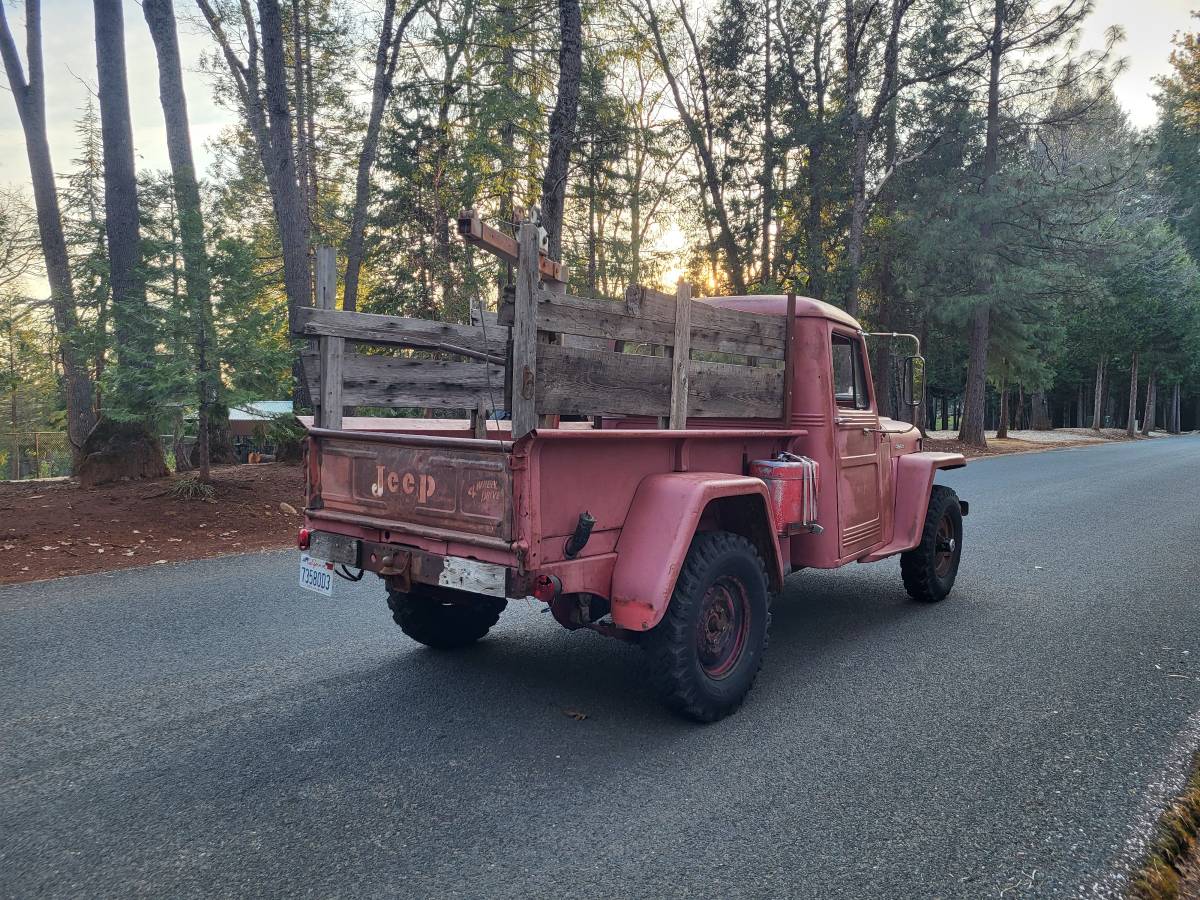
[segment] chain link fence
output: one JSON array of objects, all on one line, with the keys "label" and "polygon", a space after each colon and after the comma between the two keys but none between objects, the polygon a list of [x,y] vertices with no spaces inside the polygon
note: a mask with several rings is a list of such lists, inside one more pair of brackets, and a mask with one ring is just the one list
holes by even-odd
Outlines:
[{"label": "chain link fence", "polygon": [[52,477],[69,476],[71,469],[71,454],[66,434],[62,432],[0,432],[0,481],[5,481]]}]

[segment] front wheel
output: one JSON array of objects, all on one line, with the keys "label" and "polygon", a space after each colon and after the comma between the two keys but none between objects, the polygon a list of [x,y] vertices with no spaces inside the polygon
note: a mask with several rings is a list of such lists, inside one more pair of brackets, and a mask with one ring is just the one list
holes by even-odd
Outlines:
[{"label": "front wheel", "polygon": [[653,680],[671,708],[700,722],[713,722],[736,711],[751,688],[761,666],[770,622],[768,583],[765,566],[754,546],[743,537],[725,532],[706,532],[695,535],[662,621],[642,639],[650,659]]},{"label": "front wheel", "polygon": [[476,595],[439,587],[414,585],[412,593],[389,591],[388,604],[396,623],[407,636],[427,646],[438,649],[454,649],[467,646],[483,638],[495,624],[506,605],[506,600],[486,596]]},{"label": "front wheel", "polygon": [[961,555],[963,530],[961,509],[958,497],[951,488],[936,484],[932,489],[920,544],[901,555],[901,570],[904,585],[910,597],[921,602],[936,602],[945,598],[950,592],[955,581]]}]

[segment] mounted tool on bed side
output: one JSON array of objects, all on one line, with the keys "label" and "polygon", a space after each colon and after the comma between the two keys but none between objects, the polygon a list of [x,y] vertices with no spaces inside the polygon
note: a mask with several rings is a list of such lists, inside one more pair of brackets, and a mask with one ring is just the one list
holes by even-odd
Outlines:
[{"label": "mounted tool on bed side", "polygon": [[[863,333],[856,321],[831,305],[790,295],[693,299],[685,284],[673,296],[633,287],[621,303],[566,295],[563,269],[540,253],[536,225],[523,223],[515,241],[477,227],[476,217],[463,216],[477,244],[517,262],[515,289],[496,317],[480,311],[473,326],[335,310],[332,253],[318,256],[321,308],[300,311],[299,332],[316,342],[304,358],[306,378],[319,409],[308,440],[308,478],[302,584],[328,593],[336,573],[374,572],[384,579],[394,619],[407,635],[432,647],[459,647],[479,639],[496,623],[509,598],[535,597],[564,625],[637,640],[648,650],[655,683],[673,707],[694,718],[710,722],[737,709],[759,672],[770,619],[769,603],[788,573],[804,567],[832,568],[900,554],[904,584],[914,599],[931,603],[947,596],[958,572],[965,506],[934,474],[966,464],[959,454],[923,452],[915,427],[878,416]],[[342,405],[459,409],[470,419],[342,419]],[[916,405],[922,360],[915,354],[906,366],[908,401]],[[392,348],[391,354],[346,352],[345,342]]]}]

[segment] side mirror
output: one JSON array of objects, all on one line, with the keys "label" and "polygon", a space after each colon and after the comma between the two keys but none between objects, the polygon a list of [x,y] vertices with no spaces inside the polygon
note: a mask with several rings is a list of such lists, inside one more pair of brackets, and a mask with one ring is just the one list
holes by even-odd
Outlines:
[{"label": "side mirror", "polygon": [[925,360],[921,355],[905,357],[904,366],[903,391],[904,395],[903,400],[905,404],[914,408],[919,407],[924,393],[925,375]]}]

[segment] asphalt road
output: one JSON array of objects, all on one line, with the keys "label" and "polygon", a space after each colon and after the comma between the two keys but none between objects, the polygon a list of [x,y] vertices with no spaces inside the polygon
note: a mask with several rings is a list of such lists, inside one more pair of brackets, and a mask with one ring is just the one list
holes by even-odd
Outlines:
[{"label": "asphalt road", "polygon": [[338,584],[333,601],[297,589],[295,553],[249,555],[0,589],[0,894],[7,896],[600,896],[993,897],[1111,895],[1200,736],[1200,436],[982,460],[944,478],[972,503],[958,585],[948,601],[932,607],[907,602],[895,560],[831,573],[801,572],[777,605],[767,664],[749,701],[735,717],[705,728],[669,716],[648,689],[638,649],[588,633],[568,633],[523,604],[512,604],[496,632],[474,650],[445,656],[407,642],[387,617],[378,583]]}]

